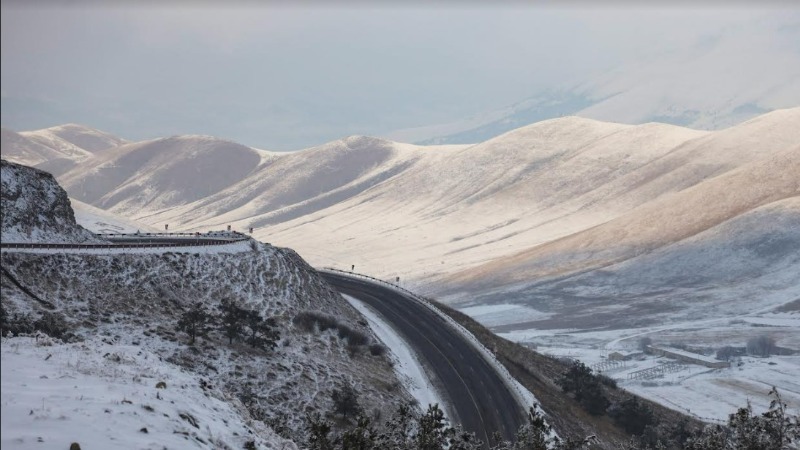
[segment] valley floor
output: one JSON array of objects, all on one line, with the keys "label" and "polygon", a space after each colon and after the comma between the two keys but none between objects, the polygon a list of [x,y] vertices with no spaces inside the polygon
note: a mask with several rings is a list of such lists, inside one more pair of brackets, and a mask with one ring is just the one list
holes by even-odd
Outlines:
[{"label": "valley floor", "polygon": [[[730,368],[711,368],[694,364],[683,364],[677,367],[663,366],[676,360],[642,353],[638,349],[641,338],[650,338],[655,346],[686,347],[708,351],[707,359],[714,359],[715,351],[724,346],[742,346],[752,337],[766,335],[774,338],[778,346],[795,350],[800,348],[800,313],[794,312],[758,313],[725,319],[688,321],[657,327],[593,331],[572,329],[518,330],[499,332],[502,337],[534,347],[541,353],[578,360],[618,381],[621,387],[665,406],[710,422],[727,422],[728,415],[750,402],[755,412],[764,412],[770,405],[769,391],[774,385],[794,414],[800,413],[800,354],[765,357],[742,356],[734,358]],[[463,310],[496,330],[508,315],[521,312],[511,305],[501,305],[494,309],[489,306],[468,307]],[[642,371],[659,366],[665,368],[664,373],[649,377]],[[616,352],[630,356],[630,360],[614,362],[608,357]]]}]

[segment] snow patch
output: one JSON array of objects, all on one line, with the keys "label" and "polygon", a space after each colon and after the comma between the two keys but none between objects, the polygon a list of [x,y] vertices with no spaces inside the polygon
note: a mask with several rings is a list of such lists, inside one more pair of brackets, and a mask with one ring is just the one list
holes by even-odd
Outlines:
[{"label": "snow patch", "polygon": [[[198,448],[203,449],[239,449],[252,440],[258,448],[279,449],[297,449],[294,444],[279,437],[261,422],[250,419],[238,401],[206,386],[198,376],[186,372],[138,346],[110,345],[94,339],[79,343],[65,344],[45,338],[13,337],[2,340],[2,403],[0,421],[2,447],[15,449],[68,448],[73,441],[85,448],[124,449]],[[157,387],[163,381],[165,388]]]}]

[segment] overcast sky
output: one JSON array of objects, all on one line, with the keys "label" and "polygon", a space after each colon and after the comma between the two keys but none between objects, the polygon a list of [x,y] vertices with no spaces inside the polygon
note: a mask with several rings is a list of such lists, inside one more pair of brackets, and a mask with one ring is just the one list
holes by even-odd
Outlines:
[{"label": "overcast sky", "polygon": [[[756,10],[743,4],[726,8],[710,2],[699,8],[686,1],[675,7],[633,8],[634,2],[600,3],[568,3],[566,8],[508,3],[496,6],[448,4],[374,7],[369,3],[307,3],[293,7],[280,3],[228,2],[223,10],[209,3],[167,1],[166,6],[137,2],[60,2],[2,2],[2,126],[21,131],[75,121],[134,140],[178,134],[209,134],[272,150],[298,149],[353,134],[384,135],[394,130],[447,122],[512,104],[545,89],[580,82],[661,52],[678,52],[726,30],[742,30],[756,22],[762,28],[800,27],[800,10],[787,1]],[[800,54],[799,44],[789,50],[796,56]]]}]

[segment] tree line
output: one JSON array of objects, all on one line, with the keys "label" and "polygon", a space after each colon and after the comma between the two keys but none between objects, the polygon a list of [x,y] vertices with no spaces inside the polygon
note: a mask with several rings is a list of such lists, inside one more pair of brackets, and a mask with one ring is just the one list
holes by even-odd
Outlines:
[{"label": "tree line", "polygon": [[[449,423],[438,405],[430,405],[422,412],[408,404],[401,404],[389,418],[382,423],[379,418],[370,418],[360,406],[357,391],[351,384],[346,383],[332,392],[333,407],[326,418],[317,412],[306,415],[305,444],[309,450],[474,450],[487,448],[475,435]],[[676,425],[671,433],[654,433],[653,414],[647,405],[633,396],[608,407],[608,414],[634,436],[630,441],[618,445],[621,450],[662,450],[673,449],[696,450],[787,450],[800,439],[800,427],[798,416],[790,414],[778,391],[774,387],[769,393],[773,398],[768,411],[756,415],[749,404],[730,415],[727,425],[709,425],[701,429],[690,429],[685,423]],[[539,407],[535,405],[528,410],[525,423],[517,431],[515,439],[508,441],[495,434],[487,447],[492,450],[577,450],[594,448],[595,435],[579,439],[560,438],[554,435]],[[564,373],[569,392],[585,389],[595,382],[587,380],[592,374],[582,367],[574,367]],[[589,393],[587,403],[593,405],[602,403]]]},{"label": "tree line", "polygon": [[189,344],[193,345],[198,337],[207,337],[211,331],[220,331],[228,340],[229,344],[238,341],[242,341],[254,348],[266,350],[271,350],[275,348],[280,337],[275,318],[265,318],[257,311],[244,308],[235,302],[225,299],[217,306],[215,311],[209,310],[204,304],[197,302],[182,314],[177,324],[177,329],[189,335]]}]

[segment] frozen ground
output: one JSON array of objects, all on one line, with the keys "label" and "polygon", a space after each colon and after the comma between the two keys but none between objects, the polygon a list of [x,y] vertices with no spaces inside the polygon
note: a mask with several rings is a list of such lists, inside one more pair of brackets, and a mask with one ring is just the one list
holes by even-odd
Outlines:
[{"label": "frozen ground", "polygon": [[596,331],[570,329],[550,330],[517,330],[501,333],[503,337],[535,347],[539,352],[579,360],[617,380],[622,387],[671,408],[711,421],[725,421],[729,414],[751,402],[756,412],[768,409],[770,399],[768,393],[772,386],[776,387],[795,414],[800,413],[800,354],[763,358],[744,356],[739,358],[728,369],[713,369],[688,363],[683,369],[652,379],[630,379],[635,372],[674,360],[648,355],[638,355],[613,367],[600,366],[615,350],[624,354],[638,353],[640,339],[647,337],[657,346],[687,346],[697,351],[703,350],[713,358],[717,349],[724,346],[744,347],[749,338],[765,335],[773,338],[779,347],[797,350],[800,345],[800,313],[794,312],[764,312],[722,319],[689,321],[654,327]]},{"label": "frozen ground", "polygon": [[548,319],[552,314],[537,310],[528,306],[511,304],[495,304],[493,305],[480,305],[461,308],[460,311],[471,316],[486,326],[492,326],[505,324],[515,321],[530,321]]},{"label": "frozen ground", "polygon": [[[293,444],[277,436],[260,422],[251,420],[236,399],[226,396],[197,377],[137,346],[109,345],[99,340],[68,344],[52,341],[48,338],[16,337],[2,340],[2,378],[1,437],[2,448],[19,449],[67,448],[75,441],[85,449],[168,449],[186,448],[209,449],[240,449],[251,440],[261,448],[278,449],[297,449]],[[165,388],[155,387],[163,381]]]}]

